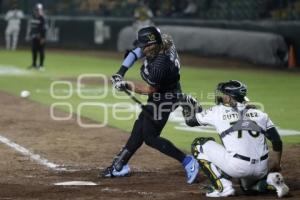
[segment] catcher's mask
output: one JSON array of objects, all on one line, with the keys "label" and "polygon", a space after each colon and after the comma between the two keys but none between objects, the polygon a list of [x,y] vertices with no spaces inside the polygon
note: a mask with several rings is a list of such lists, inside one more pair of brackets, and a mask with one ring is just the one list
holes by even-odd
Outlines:
[{"label": "catcher's mask", "polygon": [[231,80],[227,82],[222,82],[218,84],[216,89],[215,96],[215,100],[216,104],[224,103],[223,102],[223,96],[226,95],[230,96],[231,97],[238,102],[242,103],[245,102],[249,101],[250,100],[246,97],[247,91],[247,86],[239,81],[235,80]]}]

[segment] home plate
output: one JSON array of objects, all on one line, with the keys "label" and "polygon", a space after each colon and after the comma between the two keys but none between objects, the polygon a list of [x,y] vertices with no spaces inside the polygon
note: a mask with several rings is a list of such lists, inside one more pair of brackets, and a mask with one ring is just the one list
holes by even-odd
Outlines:
[{"label": "home plate", "polygon": [[63,186],[90,186],[97,185],[96,183],[89,181],[67,181],[69,182],[64,182],[54,183],[54,185]]}]

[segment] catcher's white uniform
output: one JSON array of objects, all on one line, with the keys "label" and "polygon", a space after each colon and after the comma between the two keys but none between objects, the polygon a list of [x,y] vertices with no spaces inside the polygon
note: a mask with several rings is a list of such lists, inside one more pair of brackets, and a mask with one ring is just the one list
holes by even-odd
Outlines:
[{"label": "catcher's white uniform", "polygon": [[[200,147],[200,145],[196,148],[202,148],[199,153],[197,158],[209,161],[215,165],[225,173],[234,178],[240,178],[244,188],[250,187],[253,183],[267,175],[268,169],[268,150],[265,137],[262,133],[251,131],[236,131],[225,135],[222,139],[223,145],[221,145],[213,141],[208,141]],[[240,116],[239,112],[234,108],[222,105],[217,105],[213,107],[195,115],[199,125],[211,125],[215,127],[220,136],[222,132],[228,129],[239,120]],[[249,109],[244,116],[248,119],[255,122],[259,127],[265,131],[274,126],[267,114],[257,109]],[[238,103],[237,109],[240,111],[245,109],[245,105]]]},{"label": "catcher's white uniform", "polygon": [[5,16],[5,20],[7,21],[7,26],[5,32],[6,43],[6,47],[9,51],[9,49],[15,50],[17,46],[19,31],[20,33],[20,28],[21,20],[24,16],[23,12],[22,11],[17,9],[13,9],[8,11]]}]

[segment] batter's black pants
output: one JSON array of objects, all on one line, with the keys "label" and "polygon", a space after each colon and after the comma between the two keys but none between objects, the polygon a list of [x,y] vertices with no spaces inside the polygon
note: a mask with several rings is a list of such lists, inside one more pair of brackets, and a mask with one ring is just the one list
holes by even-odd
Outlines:
[{"label": "batter's black pants", "polygon": [[40,39],[38,38],[34,38],[32,41],[32,49],[31,47],[32,53],[32,66],[36,67],[37,65],[37,57],[39,53],[39,66],[42,67],[44,63],[45,53],[45,43],[41,44]]},{"label": "batter's black pants", "polygon": [[[177,108],[173,106],[177,103],[177,98],[167,99],[165,97],[161,97],[159,100],[155,100],[152,96],[150,96],[147,104],[144,109],[140,114],[138,118],[135,122],[130,136],[125,147],[131,154],[128,159],[124,164],[128,162],[130,158],[136,151],[144,142],[149,146],[181,162],[185,159],[185,154],[171,143],[170,141],[164,138],[160,137],[160,135],[168,119],[171,112]],[[145,112],[151,115],[152,118],[155,118],[155,125],[150,118]],[[158,118],[159,114],[161,114],[161,119]]]}]

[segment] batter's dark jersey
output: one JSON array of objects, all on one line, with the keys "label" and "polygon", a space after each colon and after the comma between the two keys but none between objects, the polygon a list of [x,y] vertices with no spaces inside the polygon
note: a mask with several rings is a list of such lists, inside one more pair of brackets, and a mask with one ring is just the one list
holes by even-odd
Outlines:
[{"label": "batter's dark jersey", "polygon": [[163,54],[159,54],[154,58],[145,60],[140,73],[145,82],[157,89],[157,93],[162,95],[149,94],[147,102],[135,123],[133,129],[125,147],[127,149],[131,152],[131,156],[144,143],[173,158],[181,162],[185,159],[185,154],[165,138],[159,137],[164,127],[168,120],[170,113],[177,108],[176,104],[178,101],[177,94],[181,92],[181,87],[179,82],[180,78],[179,69],[180,71],[180,62],[174,45],[172,46],[169,51]]},{"label": "batter's dark jersey", "polygon": [[159,54],[155,57],[151,59],[147,58],[141,68],[140,72],[143,80],[153,87],[158,89],[157,93],[176,92],[181,92],[181,87],[179,82],[180,80],[180,63],[179,58],[174,45],[168,51],[163,54]]}]

